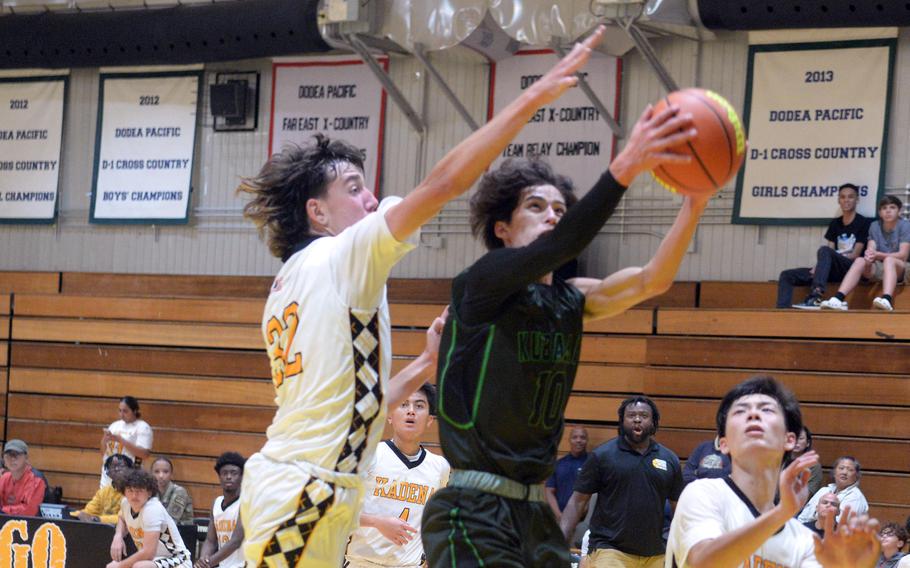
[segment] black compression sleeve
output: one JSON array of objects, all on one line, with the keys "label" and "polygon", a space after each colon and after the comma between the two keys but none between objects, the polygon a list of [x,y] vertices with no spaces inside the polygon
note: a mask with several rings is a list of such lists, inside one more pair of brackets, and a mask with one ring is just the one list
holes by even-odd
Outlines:
[{"label": "black compression sleeve", "polygon": [[517,248],[501,248],[490,251],[476,262],[467,272],[464,297],[458,314],[465,323],[474,324],[493,319],[502,303],[511,295],[578,256],[593,239],[616,208],[626,189],[607,170],[586,195],[567,211],[554,230],[541,236],[528,246]]}]

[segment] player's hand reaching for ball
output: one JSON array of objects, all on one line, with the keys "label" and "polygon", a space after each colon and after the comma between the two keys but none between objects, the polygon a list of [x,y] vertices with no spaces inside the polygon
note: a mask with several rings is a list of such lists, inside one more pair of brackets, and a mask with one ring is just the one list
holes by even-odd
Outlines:
[{"label": "player's hand reaching for ball", "polygon": [[655,112],[653,107],[649,105],[634,126],[623,149],[608,168],[616,181],[627,187],[640,173],[651,170],[663,163],[687,163],[692,160],[689,155],[674,152],[673,148],[690,140],[697,134],[692,125],[692,115],[680,112],[678,107],[671,105],[659,112]]},{"label": "player's hand reaching for ball", "polygon": [[836,515],[828,515],[825,521],[825,535],[823,539],[813,534],[815,541],[815,554],[818,561],[826,568],[870,568],[875,566],[881,554],[881,544],[877,536],[879,525],[877,520],[866,515],[857,515],[852,512],[849,505],[845,505],[840,524],[835,529],[834,522]]},{"label": "player's hand reaching for ball", "polygon": [[810,468],[819,462],[818,455],[815,451],[809,451],[797,458],[781,472],[779,482],[780,501],[779,505],[786,513],[788,517],[792,517],[801,511],[808,498],[808,482],[810,475]]},{"label": "player's hand reaching for ball", "polygon": [[397,517],[377,517],[374,522],[373,526],[379,530],[382,535],[390,541],[399,546],[403,546],[412,540],[417,532],[417,530],[406,522]]}]

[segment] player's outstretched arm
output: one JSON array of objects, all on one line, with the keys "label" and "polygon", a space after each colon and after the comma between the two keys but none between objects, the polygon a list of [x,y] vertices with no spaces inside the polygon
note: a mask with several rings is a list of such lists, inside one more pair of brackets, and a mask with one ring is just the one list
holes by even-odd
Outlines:
[{"label": "player's outstretched arm", "polygon": [[[617,272],[603,280],[584,278],[574,279],[570,282],[586,295],[585,319],[590,320],[615,315],[642,301],[662,293],[670,287],[708,199],[687,198],[676,220],[652,259],[645,267],[632,267]],[[665,163],[685,163],[691,160],[690,156],[674,152],[673,149],[693,138],[697,133],[691,126],[691,115],[679,113],[678,108],[670,106],[657,114],[650,105],[643,113],[633,128],[626,145],[609,167],[609,171],[618,183],[627,186],[641,173]]]},{"label": "player's outstretched arm", "polygon": [[572,51],[486,124],[472,134],[452,150],[432,169],[427,177],[399,204],[386,212],[386,221],[393,236],[399,240],[404,240],[437,214],[445,204],[468,190],[540,107],[554,101],[566,90],[577,83],[576,72],[588,61],[592,50],[603,38],[605,27],[599,26],[596,31],[582,43],[576,44]]},{"label": "player's outstretched arm", "polygon": [[823,540],[814,534],[816,559],[826,568],[873,568],[881,555],[881,543],[877,536],[879,525],[877,520],[866,515],[856,515],[850,509],[850,505],[845,505],[842,522],[835,528],[834,523],[835,515],[828,515],[825,521],[825,536]]},{"label": "player's outstretched arm", "polygon": [[780,497],[779,503],[749,523],[715,538],[710,538],[700,541],[691,547],[686,558],[686,565],[691,568],[736,568],[754,551],[770,538],[790,519],[799,511],[806,500],[808,493],[809,468],[818,462],[818,456],[814,451],[810,451],[795,460],[781,472],[778,486]]},{"label": "player's outstretched arm", "polygon": [[699,220],[707,204],[707,198],[698,199],[690,197],[686,197],[678,215],[670,229],[661,242],[653,258],[643,267],[630,267],[620,270],[601,280],[585,278],[577,278],[569,281],[585,294],[585,320],[588,321],[617,315],[641,302],[664,293],[670,288],[697,226]]},{"label": "player's outstretched arm", "polygon": [[448,305],[439,317],[437,317],[427,330],[427,336],[425,348],[422,353],[394,376],[389,382],[386,392],[386,405],[390,410],[395,408],[405,400],[426,381],[435,375],[440,341],[442,333],[448,313]]}]

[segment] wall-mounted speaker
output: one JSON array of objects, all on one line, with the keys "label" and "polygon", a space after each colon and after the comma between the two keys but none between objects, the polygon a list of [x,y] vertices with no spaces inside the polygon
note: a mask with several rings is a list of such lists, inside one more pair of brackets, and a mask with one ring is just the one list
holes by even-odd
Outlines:
[{"label": "wall-mounted speaker", "polygon": [[213,118],[213,129],[220,132],[229,131],[254,131],[258,127],[259,95],[259,74],[255,72],[224,72],[216,74],[216,81],[209,86],[209,104],[210,112]]}]

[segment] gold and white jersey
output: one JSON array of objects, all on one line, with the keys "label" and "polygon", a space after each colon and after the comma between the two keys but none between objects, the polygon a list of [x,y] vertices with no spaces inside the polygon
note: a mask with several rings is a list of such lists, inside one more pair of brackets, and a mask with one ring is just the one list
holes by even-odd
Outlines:
[{"label": "gold and white jersey", "polygon": [[362,464],[368,463],[382,434],[386,410],[382,395],[391,369],[391,334],[386,292],[386,281],[393,266],[415,245],[398,241],[389,230],[383,214],[401,200],[395,197],[384,199],[377,210],[335,236],[317,238],[287,260],[274,280],[263,316],[262,330],[270,360],[278,410],[267,432],[268,439],[261,453],[270,459],[280,462],[304,461],[329,472],[352,474],[362,472]]},{"label": "gold and white jersey", "polygon": [[[422,448],[414,461],[405,456],[391,441],[387,440],[379,444],[368,472],[367,490],[362,512],[369,515],[397,517],[419,530],[425,504],[436,491],[447,484],[450,468],[445,458]],[[353,565],[374,565],[394,567],[419,566],[423,563],[423,549],[419,532],[410,542],[400,547],[384,537],[377,528],[360,527],[353,533],[345,557]]]}]

